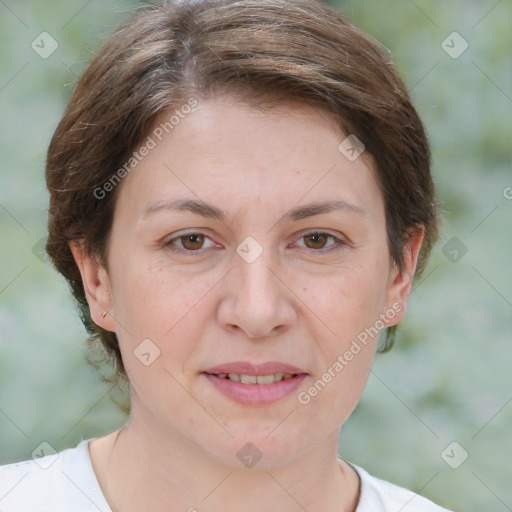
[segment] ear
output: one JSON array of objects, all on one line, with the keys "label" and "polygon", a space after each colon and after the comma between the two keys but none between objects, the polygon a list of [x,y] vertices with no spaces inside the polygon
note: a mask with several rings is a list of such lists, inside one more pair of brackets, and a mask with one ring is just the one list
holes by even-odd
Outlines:
[{"label": "ear", "polygon": [[385,310],[381,316],[383,322],[386,327],[390,327],[399,324],[404,318],[407,308],[407,304],[412,288],[414,276],[421,247],[423,242],[425,229],[421,225],[414,235],[410,237],[403,250],[403,256],[405,267],[401,272],[394,264],[391,272],[388,287]]},{"label": "ear", "polygon": [[[83,284],[87,301],[89,305],[91,317],[97,325],[107,330],[115,331],[115,323],[112,315],[111,317],[113,303],[111,293],[110,283],[107,272],[93,256],[87,254],[81,241],[73,240],[68,244],[81,274]],[[102,315],[107,312],[105,316]]]}]

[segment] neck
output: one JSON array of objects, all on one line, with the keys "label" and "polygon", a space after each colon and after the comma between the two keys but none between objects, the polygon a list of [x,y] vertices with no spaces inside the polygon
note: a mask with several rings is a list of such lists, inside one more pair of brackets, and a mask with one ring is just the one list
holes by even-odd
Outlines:
[{"label": "neck", "polygon": [[261,512],[271,510],[286,512],[301,510],[321,510],[325,512],[354,512],[357,506],[359,491],[359,480],[355,471],[337,457],[338,431],[334,433],[319,446],[283,464],[260,467],[256,464],[251,468],[226,464],[166,426],[165,430],[155,422],[134,421],[134,417],[141,418],[132,410],[130,420],[119,432],[112,447],[105,477],[105,495],[114,512],[124,512],[130,510],[147,510],[173,512],[212,512],[220,510],[227,512],[238,512],[241,508],[246,512]]}]

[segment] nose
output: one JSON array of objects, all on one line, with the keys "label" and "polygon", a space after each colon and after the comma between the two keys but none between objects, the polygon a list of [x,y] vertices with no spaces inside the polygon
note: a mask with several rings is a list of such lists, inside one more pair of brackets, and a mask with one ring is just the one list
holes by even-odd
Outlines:
[{"label": "nose", "polygon": [[296,308],[294,308],[292,286],[287,282],[287,277],[284,273],[281,265],[277,264],[275,259],[267,255],[269,251],[265,251],[254,261],[249,263],[240,258],[228,276],[227,292],[222,301],[218,310],[218,320],[224,329],[231,331],[239,331],[249,338],[263,338],[282,334],[291,327],[296,320]]}]

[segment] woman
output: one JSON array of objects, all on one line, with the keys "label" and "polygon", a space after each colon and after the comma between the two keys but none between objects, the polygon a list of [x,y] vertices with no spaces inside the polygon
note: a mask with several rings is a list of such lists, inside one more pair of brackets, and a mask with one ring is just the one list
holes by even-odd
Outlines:
[{"label": "woman", "polygon": [[104,45],[78,83],[49,147],[46,174],[50,198],[48,254],[71,288],[92,341],[99,340],[113,363],[118,378],[130,383],[130,420],[120,429],[54,455],[1,467],[2,510],[209,511],[320,510],[324,512],[445,511],[414,493],[378,479],[338,456],[339,431],[362,395],[382,329],[391,333],[404,316],[413,278],[423,272],[438,231],[438,215],[430,171],[430,152],[424,128],[386,51],[332,8],[312,0],[179,1],[147,9],[119,29]]}]

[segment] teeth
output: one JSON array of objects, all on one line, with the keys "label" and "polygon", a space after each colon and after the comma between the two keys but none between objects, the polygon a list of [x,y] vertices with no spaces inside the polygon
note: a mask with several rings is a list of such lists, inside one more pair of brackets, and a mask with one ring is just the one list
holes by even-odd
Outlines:
[{"label": "teeth", "polygon": [[275,374],[260,376],[249,375],[239,374],[232,374],[234,373],[227,374],[218,374],[217,377],[220,378],[228,378],[228,379],[236,382],[240,382],[244,384],[271,384],[283,380],[287,380],[293,378],[294,374],[277,373]]},{"label": "teeth", "polygon": [[273,375],[269,375],[265,376],[257,376],[256,379],[257,383],[260,384],[270,384],[274,382],[275,382],[275,376]]},{"label": "teeth", "polygon": [[240,382],[244,384],[256,384],[257,382],[257,377],[252,375],[240,375]]}]

